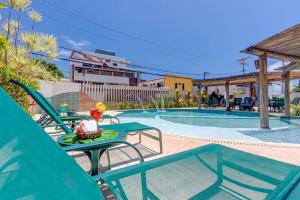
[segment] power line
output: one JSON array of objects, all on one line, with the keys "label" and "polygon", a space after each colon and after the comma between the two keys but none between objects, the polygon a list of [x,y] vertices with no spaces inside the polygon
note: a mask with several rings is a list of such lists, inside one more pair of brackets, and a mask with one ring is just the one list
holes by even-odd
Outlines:
[{"label": "power line", "polygon": [[[189,58],[187,59],[185,55],[181,55],[163,51],[158,50],[154,50],[147,48],[138,46],[133,44],[129,42],[125,42],[121,40],[116,39],[109,37],[106,36],[102,34],[101,37],[97,37],[95,36],[95,32],[91,32],[86,30],[81,27],[69,23],[64,21],[60,21],[51,17],[46,15],[47,18],[44,19],[49,20],[59,23],[60,22],[65,24],[80,31],[90,35],[92,37],[96,39],[103,38],[116,42],[120,43],[120,42],[138,49],[140,50],[144,50],[150,52],[161,55],[163,55],[174,58],[181,58],[185,57],[184,59],[191,61],[195,63],[205,62],[209,60],[210,59],[199,58],[197,59],[193,58]],[[219,59],[218,61],[220,61]]]},{"label": "power line", "polygon": [[241,58],[237,60],[238,62],[242,67],[242,71],[243,75],[245,74],[246,70],[245,71],[245,66],[249,65],[246,63],[246,62],[249,57],[243,57],[245,58]]},{"label": "power line", "polygon": [[[72,62],[82,64],[86,62],[83,62],[87,60],[77,61],[81,59],[76,60],[67,58],[59,57],[55,58],[62,61]],[[155,73],[143,71],[139,71],[140,73],[149,75],[162,76],[162,77],[166,75],[167,74]],[[40,53],[32,52],[33,55],[41,56],[42,57],[49,58],[49,56],[45,55]],[[205,72],[206,76],[211,73],[209,73],[209,72]],[[158,71],[157,69],[150,68],[153,70],[157,70]],[[119,62],[121,61],[117,61],[115,62]],[[142,67],[140,66],[139,66],[140,68]],[[133,65],[136,66],[138,65]],[[68,73],[70,72],[69,70]],[[237,72],[232,72],[235,73]]]},{"label": "power line", "polygon": [[[71,59],[64,58],[60,57],[55,58],[62,61],[64,61],[78,63],[82,64],[85,62],[78,61]],[[161,76],[165,76],[165,74],[154,73],[142,71],[138,71],[141,73],[151,75]],[[47,58],[51,58],[48,56],[40,53],[32,52],[31,54],[38,56],[44,57]]]},{"label": "power line", "polygon": [[[75,12],[57,6],[49,2],[45,1],[41,2],[36,2],[43,6],[48,8],[51,7],[55,9],[54,11],[55,11],[63,15],[66,15],[66,13],[70,13],[72,15],[89,22],[90,23],[97,25],[97,27],[119,34],[135,40],[150,44],[154,46],[157,46],[161,48],[165,48],[169,49],[173,52],[178,49],[175,47],[166,47],[156,42],[144,39],[140,37],[130,34],[121,31],[114,28],[109,27],[102,24],[86,17],[79,15]],[[160,51],[159,55],[160,54],[164,54],[170,56],[183,57],[187,57],[194,58],[194,60],[202,61],[215,60],[213,61],[220,60],[224,60],[226,59],[206,58],[200,58],[199,56],[193,55],[192,56],[190,52],[189,51],[187,55],[185,54],[176,54],[168,52]],[[80,27],[78,28],[81,30],[84,28]],[[115,40],[117,39],[112,39]]]},{"label": "power line", "polygon": [[203,80],[206,80],[206,75],[210,74],[208,73],[210,72],[203,72]]},{"label": "power line", "polygon": [[[112,61],[121,64],[125,64],[132,67],[136,68],[152,70],[153,71],[158,71],[168,73],[176,74],[180,75],[193,76],[200,76],[203,74],[191,73],[185,73],[168,70],[164,70],[155,68],[151,66],[144,66],[137,64],[133,64],[116,60],[110,59]],[[69,48],[63,46],[59,46],[59,48],[73,52],[76,52],[84,55],[89,56],[100,59],[104,59],[106,58],[99,56],[101,55],[88,54],[90,53],[83,52]],[[214,73],[208,73],[207,71],[206,75],[210,74],[211,75],[228,75],[238,73],[239,71],[237,72],[232,72],[220,74]],[[75,60],[80,60],[81,59],[77,59]],[[72,59],[70,60],[74,60],[75,59]],[[81,61],[86,61],[84,60],[83,60]],[[95,61],[93,62],[98,62],[96,61]]]}]

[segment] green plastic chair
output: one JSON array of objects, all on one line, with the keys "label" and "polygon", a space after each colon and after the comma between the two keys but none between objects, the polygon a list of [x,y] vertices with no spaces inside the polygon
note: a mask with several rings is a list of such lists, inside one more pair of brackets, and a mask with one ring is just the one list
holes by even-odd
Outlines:
[{"label": "green plastic chair", "polygon": [[[19,199],[34,199],[51,200],[62,199],[66,200],[77,199],[104,199],[101,189],[97,185],[98,181],[106,183],[114,197],[120,200],[133,199],[238,199],[300,199],[300,186],[299,182],[300,167],[240,151],[219,145],[213,144],[154,160],[91,177],[82,170],[64,151],[77,150],[83,150],[89,147],[85,144],[60,148],[32,119],[11,97],[0,87],[0,110],[2,114],[0,118],[1,131],[0,144],[0,199],[10,200]],[[99,144],[93,144],[93,148],[99,148]]]},{"label": "green plastic chair", "polygon": [[[81,115],[75,112],[67,112],[67,116],[61,115],[56,109],[48,100],[44,95],[30,87],[24,84],[23,84],[16,80],[9,81],[21,87],[26,91],[27,91],[30,96],[34,99],[35,99],[39,96],[48,106],[51,110],[57,114],[62,120],[63,121],[71,122],[76,121],[81,121],[85,119],[90,119],[92,118],[88,115]],[[44,113],[37,122],[41,124],[42,125],[46,125],[51,123],[52,122],[51,117],[48,116],[47,113]],[[105,119],[109,119],[111,123],[120,123],[120,121],[117,117],[109,115],[103,115],[102,120]],[[28,92],[28,91],[32,91],[33,92]]]},{"label": "green plastic chair", "polygon": [[[133,135],[139,134],[139,143],[141,143],[142,137],[143,136],[148,137],[152,139],[157,141],[159,144],[159,153],[163,153],[162,142],[162,134],[160,130],[154,127],[148,126],[140,123],[134,122],[129,122],[131,123],[113,124],[100,126],[105,129],[110,130],[122,131],[124,138],[125,138],[128,134]],[[68,123],[64,123],[63,119],[59,116],[54,108],[50,106],[51,104],[39,95],[37,93],[35,90],[15,80],[11,80],[11,82],[23,88],[36,102],[51,118],[51,121],[53,121],[57,124],[45,125],[43,125],[44,128],[53,127],[61,127],[61,128],[65,133],[69,134],[73,132],[72,128],[76,122]],[[144,131],[149,131],[151,130],[156,131],[157,135],[150,134]]]},{"label": "green plastic chair", "polygon": [[65,153],[63,149],[58,146],[31,118],[22,108],[18,106],[6,92],[0,86],[0,109],[1,113],[0,118],[1,129],[0,146],[0,199],[6,200],[25,199],[38,199],[49,200],[62,199],[66,200],[83,199],[104,199],[103,195],[95,181],[77,165],[75,161]]}]

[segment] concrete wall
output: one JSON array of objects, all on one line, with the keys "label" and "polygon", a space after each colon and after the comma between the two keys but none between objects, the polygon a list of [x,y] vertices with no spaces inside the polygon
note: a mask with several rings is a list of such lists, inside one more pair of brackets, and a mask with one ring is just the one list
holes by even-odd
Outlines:
[{"label": "concrete wall", "polygon": [[[68,110],[71,111],[79,111],[80,95],[80,85],[79,83],[75,83],[65,80],[59,82],[43,81],[39,81],[40,87],[40,88],[39,92],[43,94],[51,103],[56,109],[59,109],[60,105],[65,103],[68,104]],[[40,113],[41,109],[37,108],[36,112]]]},{"label": "concrete wall", "polygon": [[39,81],[38,81],[40,85],[40,90],[39,90],[44,96],[48,98],[53,96],[65,93],[72,92],[80,92],[80,84],[78,83],[74,83],[67,80],[63,80],[58,82],[46,81],[41,80]]}]

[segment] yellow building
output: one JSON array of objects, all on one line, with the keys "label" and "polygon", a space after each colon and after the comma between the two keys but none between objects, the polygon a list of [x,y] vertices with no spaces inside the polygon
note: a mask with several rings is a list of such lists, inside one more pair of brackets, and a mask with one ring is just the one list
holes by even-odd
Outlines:
[{"label": "yellow building", "polygon": [[188,90],[192,90],[193,86],[192,78],[183,76],[171,75],[166,75],[165,77],[158,79],[150,80],[140,83],[140,86],[151,87],[164,87],[172,89],[178,89],[179,91],[183,91],[183,90],[187,91]]},{"label": "yellow building", "polygon": [[178,89],[179,91],[186,90],[192,90],[193,86],[192,78],[188,77],[178,76],[170,75],[166,75],[164,78],[164,87],[166,87],[172,89]]}]

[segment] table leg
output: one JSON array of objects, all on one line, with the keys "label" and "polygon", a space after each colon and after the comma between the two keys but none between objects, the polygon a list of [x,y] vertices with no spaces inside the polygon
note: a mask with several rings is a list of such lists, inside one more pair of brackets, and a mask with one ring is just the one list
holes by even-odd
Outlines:
[{"label": "table leg", "polygon": [[85,153],[89,156],[89,157],[91,161],[91,175],[95,175],[99,174],[99,161],[101,160],[99,160],[101,156],[105,151],[107,149],[102,149],[100,150],[92,150]]}]

